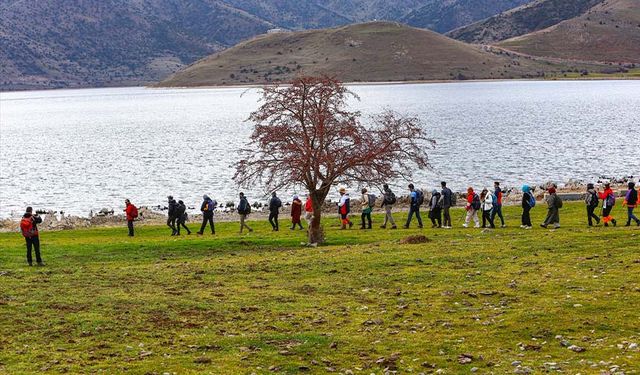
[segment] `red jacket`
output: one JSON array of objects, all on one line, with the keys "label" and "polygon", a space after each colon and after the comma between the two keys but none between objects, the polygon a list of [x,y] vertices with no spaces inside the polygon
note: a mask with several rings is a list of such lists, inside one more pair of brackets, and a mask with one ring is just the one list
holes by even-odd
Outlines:
[{"label": "red jacket", "polygon": [[305,211],[308,212],[313,212],[313,209],[312,202],[311,198],[308,198],[305,203]]},{"label": "red jacket", "polygon": [[134,205],[130,203],[128,203],[125,210],[127,220],[129,221],[133,221],[135,218],[135,211],[136,209]]},{"label": "red jacket", "polygon": [[599,192],[598,195],[601,200],[605,200],[610,194],[613,194],[613,192],[611,188],[606,188],[603,192]]}]

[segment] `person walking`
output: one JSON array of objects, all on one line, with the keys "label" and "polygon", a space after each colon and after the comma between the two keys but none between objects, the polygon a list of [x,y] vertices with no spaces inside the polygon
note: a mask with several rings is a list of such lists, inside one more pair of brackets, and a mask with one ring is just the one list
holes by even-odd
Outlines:
[{"label": "person walking", "polygon": [[309,194],[307,194],[304,206],[305,214],[305,220],[309,228],[311,226],[313,218],[313,203],[311,198]]},{"label": "person walking", "polygon": [[611,188],[610,183],[606,183],[604,192],[598,193],[600,199],[603,201],[602,220],[604,222],[604,226],[608,227],[610,222],[614,227],[617,225],[617,221],[611,214],[612,209],[615,205],[615,194]]},{"label": "person walking", "polygon": [[404,226],[405,230],[409,228],[413,215],[415,214],[418,224],[418,228],[423,228],[422,220],[420,213],[420,207],[424,201],[424,193],[420,190],[415,188],[413,184],[409,184],[408,186],[410,193],[410,205],[409,212],[406,224]]},{"label": "person walking", "polygon": [[134,221],[138,216],[138,210],[136,206],[131,203],[129,199],[125,199],[125,208],[124,210],[127,222],[128,232],[128,236],[133,237],[134,235]]},{"label": "person walking", "polygon": [[502,211],[503,199],[503,191],[500,186],[500,183],[496,181],[494,184],[494,194],[493,209],[491,215],[491,222],[494,223],[496,215],[500,218],[501,222],[501,227],[504,228],[506,227]]},{"label": "person walking", "polygon": [[240,234],[242,234],[244,228],[248,228],[247,229],[250,233],[254,230],[246,224],[246,220],[248,216],[251,212],[251,207],[248,201],[243,192],[240,192],[239,195],[240,200],[237,209],[238,214],[239,212],[240,220]]},{"label": "person walking", "polygon": [[341,220],[341,229],[343,230],[347,228],[347,225],[350,229],[353,225],[349,218],[350,208],[350,197],[345,188],[339,188],[340,199],[338,205],[338,212],[340,216]]},{"label": "person walking", "polygon": [[167,226],[171,228],[172,230],[172,234],[170,235],[174,236],[177,234],[177,230],[176,225],[175,227],[177,217],[176,214],[177,207],[177,203],[173,197],[173,196],[170,195],[166,198],[168,198],[168,213]]},{"label": "person walking", "polygon": [[214,211],[217,206],[217,201],[213,200],[206,194],[203,197],[203,201],[201,205],[200,210],[203,216],[203,219],[200,230],[196,233],[199,235],[203,235],[204,231],[206,228],[207,224],[209,224],[211,229],[211,234],[213,235],[215,234],[214,215]]},{"label": "person walking", "polygon": [[494,218],[493,212],[494,210],[494,203],[498,199],[494,199],[494,195],[489,192],[487,188],[484,188],[480,194],[480,198],[482,202],[482,228],[487,228],[487,221],[490,228],[495,228],[493,217]]},{"label": "person walking", "polygon": [[587,212],[588,222],[588,226],[593,226],[593,220],[595,220],[597,226],[600,222],[600,219],[595,213],[596,208],[599,206],[599,198],[593,183],[587,183],[587,191],[585,197],[585,201]]},{"label": "person walking", "polygon": [[634,220],[637,226],[640,226],[640,220],[634,214],[634,208],[638,207],[639,201],[638,196],[638,192],[635,188],[635,182],[628,182],[628,190],[626,194],[624,199],[623,206],[627,206],[627,211],[628,217],[626,225],[627,227],[631,225],[631,221]]},{"label": "person walking", "polygon": [[291,207],[291,215],[292,225],[290,229],[294,230],[297,224],[298,225],[300,230],[304,229],[301,223],[301,219],[302,209],[303,204],[302,202],[297,195],[294,195]]},{"label": "person walking", "polygon": [[472,187],[468,187],[466,200],[468,200],[465,207],[466,213],[465,223],[464,221],[463,227],[467,228],[469,225],[471,220],[473,219],[475,228],[480,228],[480,222],[478,216],[478,212],[481,208],[481,203],[480,196],[476,193]]},{"label": "person walking", "polygon": [[429,204],[429,217],[432,223],[432,228],[440,228],[442,225],[441,210],[442,212],[443,201],[442,194],[435,189],[432,192]]},{"label": "person walking", "polygon": [[[361,207],[362,211],[361,216],[361,225],[360,229],[372,229],[372,220],[371,215],[373,208],[372,203],[375,204],[375,198],[373,198],[368,194],[368,190],[364,187],[361,191]],[[365,225],[365,220],[367,221],[368,225]]]},{"label": "person walking", "polygon": [[281,200],[277,196],[275,191],[274,191],[271,198],[269,202],[269,215],[268,220],[272,227],[272,231],[279,231],[279,225],[278,221],[279,211],[282,206]]},{"label": "person walking", "polygon": [[536,202],[535,198],[528,185],[523,185],[522,188],[523,195],[521,205],[523,210],[521,222],[522,223],[521,228],[526,229],[532,229],[532,224],[530,216],[530,210],[535,206]]},{"label": "person walking", "polygon": [[383,195],[382,208],[384,208],[385,212],[384,222],[381,226],[382,229],[385,229],[388,223],[391,223],[391,229],[397,229],[396,224],[392,215],[392,209],[394,204],[396,203],[397,199],[393,191],[389,188],[388,184],[383,184]]},{"label": "person walking", "polygon": [[27,207],[26,211],[21,220],[20,225],[21,232],[26,241],[27,257],[28,266],[33,266],[32,254],[32,250],[35,251],[36,260],[37,266],[45,266],[41,258],[39,232],[37,226],[38,224],[42,223],[42,218],[37,214],[33,214],[33,210],[32,207]]},{"label": "person walking", "polygon": [[448,229],[452,229],[452,223],[450,213],[450,208],[454,206],[454,196],[452,191],[446,186],[446,182],[442,180],[441,185],[442,188],[441,193],[443,201],[442,209],[443,215],[443,223],[442,228]]},{"label": "person walking", "polygon": [[559,211],[563,204],[561,198],[557,195],[555,186],[548,187],[548,193],[546,197],[546,202],[548,206],[548,212],[546,217],[544,221],[540,226],[546,228],[550,225],[554,227],[555,229],[560,228],[560,220]]},{"label": "person walking", "polygon": [[190,229],[186,226],[186,222],[188,217],[188,215],[186,212],[186,206],[182,200],[179,200],[178,203],[176,210],[176,215],[177,223],[176,227],[177,231],[176,235],[180,235],[181,226],[182,227],[186,230],[188,235],[192,234],[191,233]]}]

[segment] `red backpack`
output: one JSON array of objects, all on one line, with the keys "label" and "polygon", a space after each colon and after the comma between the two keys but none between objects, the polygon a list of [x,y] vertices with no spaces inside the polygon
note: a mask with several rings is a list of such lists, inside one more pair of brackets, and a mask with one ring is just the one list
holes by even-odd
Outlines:
[{"label": "red backpack", "polygon": [[37,231],[35,225],[34,227],[33,221],[31,217],[22,218],[22,219],[20,223],[20,227],[22,234],[25,238],[29,238],[33,237],[37,235]]},{"label": "red backpack", "polygon": [[138,208],[136,206],[132,205],[132,209],[131,211],[132,215],[134,218],[138,218],[139,214],[138,212]]}]

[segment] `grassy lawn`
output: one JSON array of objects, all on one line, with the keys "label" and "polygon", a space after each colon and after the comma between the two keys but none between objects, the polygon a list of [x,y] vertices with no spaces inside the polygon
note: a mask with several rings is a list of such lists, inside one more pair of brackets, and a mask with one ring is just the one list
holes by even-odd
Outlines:
[{"label": "grassy lawn", "polygon": [[[140,226],[134,239],[126,237],[126,227],[41,233],[46,268],[26,267],[23,240],[18,233],[0,233],[0,373],[123,373],[147,374],[326,373],[382,374],[386,369],[400,373],[482,373],[540,373],[562,371],[567,374],[640,373],[640,329],[640,228],[586,228],[583,204],[566,204],[561,213],[563,228],[555,231],[536,228],[524,232],[519,227],[519,207],[506,207],[507,228],[484,232],[478,229],[422,230],[339,231],[337,218],[327,217],[325,224],[329,244],[314,249],[300,246],[305,237],[302,231],[271,233],[266,222],[253,222],[255,232],[240,237],[236,223],[219,223],[217,235],[170,237],[166,227]],[[400,238],[422,232],[431,242],[414,245],[400,245]],[[534,223],[540,223],[546,208],[537,206],[533,212]],[[453,216],[458,228],[463,214],[458,209]],[[618,223],[627,220],[618,206]]]}]

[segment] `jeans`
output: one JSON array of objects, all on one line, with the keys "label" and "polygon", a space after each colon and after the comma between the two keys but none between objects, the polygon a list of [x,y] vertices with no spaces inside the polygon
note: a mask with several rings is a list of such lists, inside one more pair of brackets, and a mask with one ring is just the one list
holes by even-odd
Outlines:
[{"label": "jeans", "polygon": [[531,207],[526,206],[528,207],[523,207],[522,220],[522,225],[530,227],[532,226],[530,214]]},{"label": "jeans", "polygon": [[130,236],[134,236],[134,227],[133,220],[127,220],[128,234]]},{"label": "jeans", "polygon": [[32,265],[33,260],[32,259],[32,247],[34,251],[35,249],[36,261],[39,264],[43,263],[42,262],[40,248],[39,236],[35,236],[33,237],[26,237],[27,259],[29,265]]},{"label": "jeans", "polygon": [[598,206],[587,206],[588,224],[590,226],[594,225],[593,224],[593,220],[595,220],[597,224],[598,223],[600,222],[600,219],[594,212],[597,207]]},{"label": "jeans", "polygon": [[277,231],[279,230],[278,217],[279,213],[277,212],[270,212],[268,219],[268,220],[271,225],[273,230]]},{"label": "jeans", "polygon": [[418,222],[418,226],[421,228],[423,226],[422,221],[419,209],[421,208],[418,206],[410,206],[409,213],[405,226],[407,229],[410,225],[414,213]]},{"label": "jeans", "polygon": [[384,206],[385,210],[385,216],[384,221],[382,226],[385,227],[389,221],[394,228],[396,225],[392,215],[392,206],[390,205],[386,205]]},{"label": "jeans", "polygon": [[494,205],[491,215],[491,223],[493,223],[495,219],[496,215],[500,218],[501,222],[502,227],[503,226],[505,225],[504,218],[502,212],[502,206],[496,205]]},{"label": "jeans", "polygon": [[203,211],[203,220],[200,231],[197,233],[202,234],[203,234],[205,229],[206,229],[207,223],[210,225],[212,234],[215,234],[215,228],[213,218],[213,212],[209,212],[205,211],[204,213]]},{"label": "jeans", "polygon": [[633,220],[637,223],[639,223],[640,221],[634,214],[634,212],[633,212],[635,207],[627,207],[627,212],[628,216],[627,225],[630,225],[631,221],[632,220]]},{"label": "jeans", "polygon": [[452,225],[452,223],[450,213],[450,207],[444,207],[443,210],[443,226],[447,227],[451,227]]},{"label": "jeans", "polygon": [[483,210],[482,221],[482,228],[486,228],[487,221],[488,222],[491,228],[495,228],[494,221],[493,222],[494,212],[496,212],[492,209],[490,210]]}]

